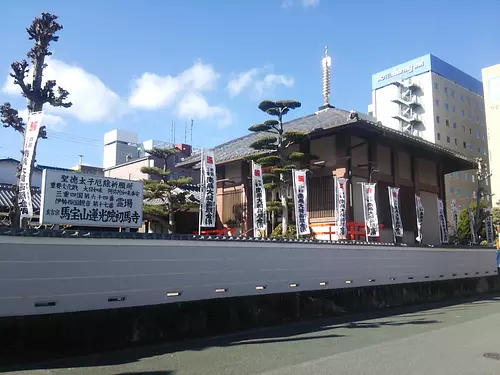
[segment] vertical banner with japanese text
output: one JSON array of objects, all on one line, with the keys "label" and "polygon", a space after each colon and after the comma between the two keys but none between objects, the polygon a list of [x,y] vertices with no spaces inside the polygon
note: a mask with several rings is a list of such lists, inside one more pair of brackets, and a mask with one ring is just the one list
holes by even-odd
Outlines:
[{"label": "vertical banner with japanese text", "polygon": [[217,215],[216,208],[217,185],[216,182],[216,173],[215,160],[213,151],[205,151],[202,156],[202,160],[203,178],[202,182],[203,186],[202,188],[201,213],[202,217],[201,224],[202,227],[215,227]]},{"label": "vertical banner with japanese text", "polygon": [[347,194],[346,195],[348,179],[344,178],[335,178],[335,197],[336,219],[336,224],[338,232],[339,239],[345,239],[347,236],[347,198],[346,200]]},{"label": "vertical banner with japanese text", "polygon": [[297,236],[310,234],[309,223],[309,219],[307,199],[307,179],[305,170],[292,170],[293,184],[294,195]]},{"label": "vertical banner with japanese text", "polygon": [[486,235],[486,239],[489,244],[493,244],[495,243],[495,239],[493,223],[492,210],[487,208],[486,213],[485,223]]},{"label": "vertical banner with japanese text", "polygon": [[422,243],[423,235],[422,229],[423,225],[425,211],[423,205],[419,196],[415,194],[415,203],[417,227],[417,235],[416,240],[420,243]]},{"label": "vertical banner with japanese text", "polygon": [[392,224],[393,230],[393,234],[395,242],[397,237],[403,238],[403,225],[400,211],[399,196],[399,192],[400,188],[392,187],[389,186],[388,189],[389,198],[391,213]]},{"label": "vertical banner with japanese text", "polygon": [[261,232],[265,232],[267,228],[267,218],[266,195],[265,190],[263,182],[262,170],[262,166],[252,161],[252,176],[253,210],[254,236],[257,236],[257,231]]},{"label": "vertical banner with japanese text", "polygon": [[364,213],[365,222],[366,230],[366,238],[371,237],[380,237],[379,228],[377,206],[376,202],[375,189],[376,183],[362,183],[362,193]]},{"label": "vertical banner with japanese text", "polygon": [[469,208],[468,210],[469,214],[469,219],[471,235],[471,242],[472,244],[476,244],[477,241],[475,229],[475,215],[473,210]]},{"label": "vertical banner with japanese text", "polygon": [[23,154],[21,162],[21,168],[19,182],[18,203],[20,214],[20,218],[33,218],[33,208],[31,192],[31,170],[35,149],[39,134],[43,117],[43,112],[34,112],[29,114],[28,121],[25,131],[24,137]]},{"label": "vertical banner with japanese text", "polygon": [[452,198],[451,202],[451,206],[452,222],[452,226],[455,234],[459,233],[458,232],[458,223],[459,217],[456,200]]},{"label": "vertical banner with japanese text", "polygon": [[444,205],[442,199],[437,198],[437,210],[439,226],[440,242],[443,244],[447,244],[449,241],[448,235],[448,231],[446,217],[444,211]]}]

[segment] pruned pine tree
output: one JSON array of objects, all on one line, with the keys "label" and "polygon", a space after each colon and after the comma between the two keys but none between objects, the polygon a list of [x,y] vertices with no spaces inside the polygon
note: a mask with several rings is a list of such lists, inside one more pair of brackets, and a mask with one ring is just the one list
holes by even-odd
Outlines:
[{"label": "pruned pine tree", "polygon": [[191,209],[199,206],[194,201],[189,193],[185,191],[175,190],[193,182],[191,177],[183,177],[176,179],[172,179],[170,170],[168,170],[168,160],[173,157],[180,151],[175,148],[154,148],[146,152],[153,157],[162,160],[162,167],[142,167],[141,172],[150,176],[149,179],[144,180],[144,198],[150,200],[161,200],[161,205],[144,203],[144,214],[145,218],[151,221],[157,221],[167,228],[169,233],[175,233],[175,213],[179,211]]},{"label": "pruned pine tree", "polygon": [[[47,65],[45,61],[47,57],[52,55],[49,48],[51,42],[57,42],[60,37],[55,34],[64,28],[57,21],[57,16],[47,13],[42,13],[40,17],[36,17],[27,31],[30,40],[34,40],[34,45],[27,55],[31,62],[31,67],[26,60],[12,62],[10,75],[14,80],[14,84],[20,87],[22,95],[28,100],[27,109],[31,112],[38,112],[43,110],[44,103],[56,107],[68,108],[73,104],[66,101],[70,93],[59,86],[55,92],[56,80],[47,80],[43,85],[43,73]],[[11,128],[24,136],[26,128],[26,122],[19,116],[19,112],[7,102],[0,107],[0,120],[5,128]],[[11,212],[9,214],[11,226],[19,226],[18,190],[16,186]],[[47,139],[46,127],[42,126],[34,147],[34,155],[32,161],[32,168],[35,162],[37,142],[40,138]],[[26,81],[31,72],[32,79],[30,83]],[[18,170],[18,179],[20,174],[20,164]],[[35,169],[31,168],[32,174]]]},{"label": "pruned pine tree", "polygon": [[272,200],[266,203],[268,210],[276,212],[282,216],[282,232],[284,236],[287,232],[288,228],[288,215],[289,203],[287,199],[287,188],[292,185],[291,176],[291,170],[299,167],[301,165],[317,157],[300,152],[289,152],[289,147],[305,140],[309,135],[305,132],[284,129],[283,118],[290,110],[301,107],[301,103],[293,100],[287,100],[275,101],[266,100],[259,103],[258,109],[277,119],[268,120],[263,123],[254,125],[249,128],[250,131],[264,134],[261,138],[251,144],[250,147],[256,151],[256,153],[247,157],[248,160],[253,160],[264,167],[269,167],[270,171],[263,174],[264,184],[267,191],[273,192],[279,191],[279,201]]}]

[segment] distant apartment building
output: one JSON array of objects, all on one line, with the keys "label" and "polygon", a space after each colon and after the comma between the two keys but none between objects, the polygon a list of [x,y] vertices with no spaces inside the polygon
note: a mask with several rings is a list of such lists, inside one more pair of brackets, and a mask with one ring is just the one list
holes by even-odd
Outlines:
[{"label": "distant apartment building", "polygon": [[169,160],[167,167],[170,170],[172,179],[177,179],[181,177],[192,177],[194,185],[199,183],[199,173],[194,173],[192,169],[178,168],[176,165],[184,159],[190,156],[193,152],[191,145],[183,144],[175,144],[151,139],[143,142],[138,142],[138,134],[117,129],[108,132],[104,136],[104,149],[103,164],[105,177],[118,178],[134,180],[139,180],[149,177],[141,172],[141,168],[145,166],[152,166],[163,167],[162,161],[149,155],[146,151],[156,148],[177,148],[180,152]]},{"label": "distant apartment building", "polygon": [[[500,64],[491,66],[482,70],[482,75],[484,92],[485,104],[486,121],[488,133],[488,141],[493,142],[500,140]],[[498,148],[493,147],[489,149],[489,159],[490,171],[492,172],[491,181],[491,187],[492,199],[494,203],[500,202],[500,147]]]},{"label": "distant apartment building", "polygon": [[[482,157],[487,163],[488,155],[488,142],[486,125],[484,96],[482,83],[478,80],[433,55],[429,54],[372,75],[372,102],[367,111],[386,126],[400,130],[461,153],[470,158]],[[472,199],[476,199],[477,183],[476,170],[468,170],[447,175],[445,179],[447,201],[448,205],[455,198],[460,209],[467,207]],[[489,181],[485,181],[486,195],[484,200],[491,201]]]}]

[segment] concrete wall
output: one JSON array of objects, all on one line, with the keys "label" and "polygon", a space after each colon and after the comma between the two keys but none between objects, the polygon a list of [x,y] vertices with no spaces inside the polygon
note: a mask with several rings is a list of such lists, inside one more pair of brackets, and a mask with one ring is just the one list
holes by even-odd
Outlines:
[{"label": "concrete wall", "polygon": [[[16,178],[17,170],[17,163],[9,160],[5,160],[0,163],[0,183],[6,184],[10,184],[14,185],[17,184],[17,176]],[[33,171],[32,179],[31,183],[32,187],[41,187],[42,173],[41,169],[35,168]]]},{"label": "concrete wall", "polygon": [[[29,315],[150,305],[227,297],[259,295],[267,294],[431,281],[492,275],[497,273],[495,251],[482,249],[421,249],[408,247],[313,244],[238,242],[135,240],[64,238],[37,238],[0,236],[0,316]],[[178,293],[171,296],[167,293]]]}]

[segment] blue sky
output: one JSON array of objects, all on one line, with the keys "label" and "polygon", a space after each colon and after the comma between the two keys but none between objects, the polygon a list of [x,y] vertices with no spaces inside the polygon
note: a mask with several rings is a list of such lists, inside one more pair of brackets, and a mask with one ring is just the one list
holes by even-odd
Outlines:
[{"label": "blue sky", "polygon": [[[25,109],[25,102],[7,80],[10,62],[24,58],[31,45],[25,31],[33,17],[44,11],[57,14],[64,27],[59,42],[52,46],[53,54],[47,74],[70,92],[74,107],[68,110],[52,110],[46,107],[50,139],[39,142],[38,163],[68,167],[77,163],[79,154],[83,154],[85,164],[102,165],[102,141],[104,133],[115,128],[138,132],[140,141],[149,139],[170,140],[170,121],[176,122],[176,141],[184,142],[184,126],[194,117],[194,146],[211,147],[245,134],[249,126],[267,119],[256,107],[262,99],[297,99],[304,105],[289,115],[289,119],[312,113],[321,105],[321,60],[326,44],[332,57],[332,104],[340,108],[365,112],[371,99],[371,74],[427,53],[432,53],[480,80],[482,67],[500,63],[499,35],[500,0],[484,0],[475,3],[451,1],[430,2],[310,0],[223,0],[71,1],[3,0],[2,5],[3,16],[0,33],[4,36],[0,64],[0,102],[10,101],[17,109]],[[13,130],[0,128],[0,157],[18,157],[22,139]]]}]

